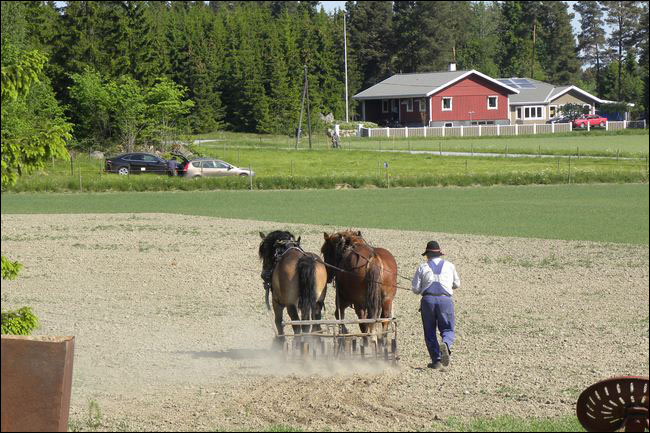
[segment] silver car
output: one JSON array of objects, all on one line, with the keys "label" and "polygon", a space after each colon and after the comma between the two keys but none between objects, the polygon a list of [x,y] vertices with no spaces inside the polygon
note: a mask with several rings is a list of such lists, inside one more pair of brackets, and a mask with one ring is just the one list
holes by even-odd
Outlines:
[{"label": "silver car", "polygon": [[206,158],[201,158],[188,161],[179,169],[179,175],[192,179],[193,178],[205,177],[226,176],[255,176],[255,172],[240,168],[221,160]]}]

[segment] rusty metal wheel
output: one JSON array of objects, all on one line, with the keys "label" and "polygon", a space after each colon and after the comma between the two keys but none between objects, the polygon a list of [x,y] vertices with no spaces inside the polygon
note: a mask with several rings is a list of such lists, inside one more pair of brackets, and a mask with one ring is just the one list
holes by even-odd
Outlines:
[{"label": "rusty metal wheel", "polygon": [[626,431],[642,431],[649,429],[648,410],[649,406],[648,391],[648,377],[616,377],[593,384],[582,392],[577,402],[576,410],[579,421],[587,431],[616,431],[624,427]]}]

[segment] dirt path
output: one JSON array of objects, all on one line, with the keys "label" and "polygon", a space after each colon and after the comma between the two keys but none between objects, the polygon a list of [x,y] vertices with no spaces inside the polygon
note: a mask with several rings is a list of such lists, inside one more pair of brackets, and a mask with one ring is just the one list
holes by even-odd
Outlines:
[{"label": "dirt path", "polygon": [[[367,430],[443,429],[449,417],[512,415],[548,417],[571,414],[579,392],[593,382],[615,375],[649,375],[648,246],[643,246],[361,229],[369,243],[391,249],[403,275],[411,275],[421,258],[418,254],[428,239],[437,239],[459,271],[463,287],[455,294],[458,333],[451,368],[443,372],[424,369],[428,361],[419,318],[418,297],[406,291],[399,292],[396,302],[402,360],[397,370],[382,366],[317,365],[307,369],[285,365],[269,352],[273,331],[264,303],[256,252],[260,230],[288,229],[301,236],[306,250],[319,251],[323,232],[345,228],[219,219],[176,215],[141,214],[135,215],[2,215],[2,253],[25,264],[20,279],[2,284],[2,308],[31,305],[43,322],[38,334],[77,336],[71,417],[75,426],[87,422],[89,402],[95,400],[102,413],[102,429],[195,430],[234,429],[263,429],[280,424],[306,429]],[[329,294],[326,318],[334,316],[333,293]]]}]

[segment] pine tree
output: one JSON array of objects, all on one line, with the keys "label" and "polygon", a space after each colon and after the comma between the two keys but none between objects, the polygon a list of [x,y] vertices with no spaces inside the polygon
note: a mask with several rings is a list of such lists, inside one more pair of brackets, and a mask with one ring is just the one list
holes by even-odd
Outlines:
[{"label": "pine tree", "polygon": [[392,15],[392,1],[363,2],[346,2],[348,35],[349,46],[354,53],[363,77],[362,88],[367,88],[389,77],[392,73],[392,67],[391,63],[393,50]]},{"label": "pine tree", "polygon": [[602,97],[603,93],[601,74],[603,58],[603,47],[605,44],[605,35],[602,9],[597,1],[579,1],[574,6],[574,10],[580,14],[580,20],[581,30],[578,36],[578,48],[582,54],[582,60],[589,64],[594,64],[595,68],[596,94],[598,97]]},{"label": "pine tree", "polygon": [[542,5],[542,15],[539,19],[541,30],[540,36],[542,48],[541,65],[549,81],[557,85],[568,85],[574,83],[579,71],[580,64],[578,59],[576,46],[571,24],[574,14],[568,12],[568,6],[565,2],[551,1],[544,1]]},{"label": "pine tree", "polygon": [[638,21],[641,10],[638,1],[604,1],[602,3],[607,13],[606,22],[614,27],[609,42],[610,46],[616,50],[616,56],[618,67],[618,71],[616,99],[621,102],[622,98],[622,84],[624,60],[628,51],[634,48],[637,42],[638,35],[637,30],[639,25]]}]

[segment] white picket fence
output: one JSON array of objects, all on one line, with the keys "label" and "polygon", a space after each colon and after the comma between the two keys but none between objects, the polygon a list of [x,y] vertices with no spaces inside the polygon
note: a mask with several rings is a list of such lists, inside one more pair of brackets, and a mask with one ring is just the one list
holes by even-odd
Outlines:
[{"label": "white picket fence", "polygon": [[[531,124],[497,125],[461,126],[451,127],[439,127],[367,128],[359,126],[358,131],[358,136],[363,137],[393,137],[397,138],[418,137],[464,137],[529,135],[562,133],[569,132],[573,130],[571,123],[557,123],[553,124]],[[613,131],[629,128],[646,128],[646,120],[641,121],[611,121],[607,122],[605,129]],[[588,132],[591,128],[588,124],[586,129]]]}]

